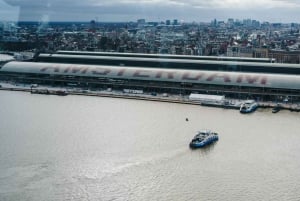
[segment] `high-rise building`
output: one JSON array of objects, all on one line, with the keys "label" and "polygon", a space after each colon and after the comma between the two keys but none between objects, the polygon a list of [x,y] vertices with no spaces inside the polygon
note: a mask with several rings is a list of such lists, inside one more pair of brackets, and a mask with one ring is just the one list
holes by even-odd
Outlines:
[{"label": "high-rise building", "polygon": [[247,27],[252,26],[252,20],[250,19],[244,19],[243,21],[243,25]]},{"label": "high-rise building", "polygon": [[2,39],[3,35],[4,26],[2,22],[0,22],[0,39]]},{"label": "high-rise building", "polygon": [[232,27],[234,24],[234,19],[233,18],[229,18],[227,22],[227,26],[230,27]]},{"label": "high-rise building", "polygon": [[173,25],[178,25],[178,20],[176,19],[173,20]]},{"label": "high-rise building", "polygon": [[145,24],[146,22],[146,20],[144,19],[138,19],[137,22],[139,24]]},{"label": "high-rise building", "polygon": [[146,22],[146,20],[144,19],[138,19],[137,22],[137,24],[139,28],[143,28],[145,26]]},{"label": "high-rise building", "polygon": [[211,21],[211,26],[216,27],[217,27],[217,23],[218,23],[216,19],[215,19]]},{"label": "high-rise building", "polygon": [[96,30],[96,21],[95,20],[91,20],[90,23],[90,30],[91,32],[95,32]]}]

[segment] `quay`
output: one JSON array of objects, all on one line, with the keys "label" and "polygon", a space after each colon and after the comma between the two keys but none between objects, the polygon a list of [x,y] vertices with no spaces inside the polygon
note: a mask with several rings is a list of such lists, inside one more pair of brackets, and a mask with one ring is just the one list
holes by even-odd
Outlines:
[{"label": "quay", "polygon": [[[133,94],[125,93],[121,91],[94,91],[74,89],[70,88],[66,90],[65,89],[49,87],[49,89],[45,86],[41,88],[37,88],[33,89],[28,85],[17,86],[12,84],[3,84],[2,82],[0,90],[5,91],[11,91],[28,92],[33,94],[50,95],[62,95],[61,92],[64,92],[63,95],[77,95],[86,96],[99,97],[118,98],[139,100],[152,101],[173,103],[182,104],[186,104],[203,106],[221,108],[226,109],[230,109],[239,110],[241,105],[245,100],[232,99],[228,99],[223,103],[216,103],[212,102],[198,101],[190,100],[188,96],[184,96],[177,94],[170,94],[167,96],[165,96],[158,94],[154,96],[150,94]],[[300,104],[284,103],[278,103],[270,101],[264,102],[259,100],[258,104],[260,108],[273,108],[278,107],[282,110],[288,110],[294,112],[300,112]]]}]

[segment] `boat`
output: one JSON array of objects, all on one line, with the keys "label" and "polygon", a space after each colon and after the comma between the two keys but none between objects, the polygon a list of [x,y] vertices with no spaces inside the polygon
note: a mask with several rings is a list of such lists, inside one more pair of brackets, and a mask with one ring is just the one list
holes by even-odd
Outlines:
[{"label": "boat", "polygon": [[209,130],[200,130],[202,131],[198,131],[197,133],[189,144],[190,148],[201,148],[214,142],[218,140],[218,134]]},{"label": "boat", "polygon": [[31,92],[30,90],[31,94],[41,94],[48,95],[51,93],[47,90],[49,89],[32,89],[31,87]]},{"label": "boat", "polygon": [[64,96],[68,95],[68,92],[62,90],[58,90],[57,92],[56,90],[54,94],[61,96]]},{"label": "boat", "polygon": [[244,102],[243,102],[240,107],[240,113],[250,113],[254,111],[258,108],[258,104],[253,100],[248,100]]},{"label": "boat", "polygon": [[279,105],[276,106],[272,109],[272,113],[276,113],[280,111],[280,109],[281,109]]}]

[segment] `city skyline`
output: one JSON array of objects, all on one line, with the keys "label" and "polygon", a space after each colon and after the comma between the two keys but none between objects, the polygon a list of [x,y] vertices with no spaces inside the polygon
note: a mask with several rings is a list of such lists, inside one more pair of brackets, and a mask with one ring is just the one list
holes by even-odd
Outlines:
[{"label": "city skyline", "polygon": [[228,18],[241,19],[246,19],[250,18],[262,21],[279,22],[285,23],[294,22],[300,22],[300,16],[297,12],[300,7],[300,2],[293,0],[255,0],[250,2],[245,0],[213,0],[209,2],[205,1],[186,0],[188,1],[168,0],[165,1],[157,0],[150,1],[146,0],[139,1],[135,0],[104,0],[100,2],[95,0],[80,1],[76,0],[71,1],[69,0],[42,0],[38,1],[34,0],[0,0],[0,19],[7,21],[88,21],[92,19],[105,22],[110,21],[135,21],[140,18],[146,19],[148,21],[163,21],[167,19],[177,19],[184,22],[209,22],[215,18],[219,20],[227,20]]}]

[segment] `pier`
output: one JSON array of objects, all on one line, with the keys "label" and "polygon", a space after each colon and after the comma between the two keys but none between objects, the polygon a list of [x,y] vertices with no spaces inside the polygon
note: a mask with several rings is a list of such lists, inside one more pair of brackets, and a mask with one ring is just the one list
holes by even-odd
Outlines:
[{"label": "pier", "polygon": [[[241,105],[245,100],[239,99],[227,99],[223,102],[211,102],[190,100],[189,96],[185,96],[178,94],[168,94],[167,96],[164,94],[155,94],[155,96],[150,93],[137,94],[125,93],[122,91],[118,91],[114,90],[108,91],[107,90],[97,91],[83,90],[76,88],[67,88],[69,89],[56,88],[44,86],[37,88],[32,89],[29,85],[17,85],[2,83],[0,89],[0,90],[11,91],[15,91],[28,92],[33,94],[50,95],[59,95],[63,96],[68,95],[74,95],[89,96],[98,97],[121,98],[139,100],[152,101],[165,102],[181,104],[186,104],[203,106],[221,108],[226,109],[230,109],[239,110]],[[288,110],[294,112],[300,112],[300,103],[281,103],[269,101],[258,101],[259,108],[273,108],[278,107],[282,110]]]}]

